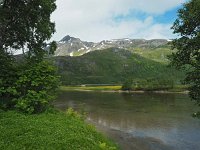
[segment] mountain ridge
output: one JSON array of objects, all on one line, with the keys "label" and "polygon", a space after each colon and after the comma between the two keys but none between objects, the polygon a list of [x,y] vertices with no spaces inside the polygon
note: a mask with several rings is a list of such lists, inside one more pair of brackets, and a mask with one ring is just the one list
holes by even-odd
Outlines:
[{"label": "mountain ridge", "polygon": [[147,49],[157,48],[161,46],[167,46],[169,42],[169,40],[163,39],[153,39],[149,40],[141,39],[133,39],[127,38],[117,39],[107,40],[103,40],[99,42],[91,42],[83,41],[78,38],[72,37],[68,35],[64,37],[59,41],[57,43],[57,49],[55,52],[55,56],[79,56],[92,51],[99,50],[100,50],[113,47],[118,48],[127,49],[127,50],[135,48]]}]

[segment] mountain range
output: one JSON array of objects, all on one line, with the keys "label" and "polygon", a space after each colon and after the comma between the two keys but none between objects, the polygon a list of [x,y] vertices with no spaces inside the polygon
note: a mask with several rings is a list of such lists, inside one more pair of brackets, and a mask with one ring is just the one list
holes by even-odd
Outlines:
[{"label": "mountain range", "polygon": [[131,39],[127,38],[119,39],[108,40],[104,40],[100,42],[91,42],[83,41],[78,38],[72,37],[68,35],[57,42],[57,49],[55,52],[55,56],[79,56],[92,51],[105,49],[113,47],[118,48],[129,50],[131,49],[132,50],[137,48],[144,49],[152,49],[161,47],[165,47],[167,46],[169,41],[164,39],[154,39],[150,40],[140,39]]},{"label": "mountain range", "polygon": [[[53,61],[57,68],[58,74],[60,75],[61,79],[63,85],[71,85],[94,84],[116,84],[120,85],[130,81],[138,82],[142,82],[145,87],[148,83],[151,87],[153,84],[160,85],[164,85],[166,84],[172,86],[180,85],[180,81],[184,78],[185,73],[174,68],[169,66],[169,62],[168,57],[172,52],[170,46],[170,41],[163,39],[143,40],[145,39],[130,39],[126,38],[122,39],[106,40],[99,42],[92,42],[82,41],[78,38],[72,37],[68,35],[61,40],[57,42],[57,49],[54,56],[45,58],[53,60]],[[20,55],[15,57],[20,60],[22,56]]]},{"label": "mountain range", "polygon": [[[172,53],[169,40],[161,39],[154,39],[150,40],[140,39],[130,39],[126,38],[122,39],[106,40],[99,42],[91,42],[83,41],[78,38],[72,37],[68,35],[61,40],[57,42],[57,49],[54,57],[52,57],[58,69],[58,72],[61,77],[62,84],[67,85],[95,84],[122,84],[130,80],[138,81],[143,82],[147,85],[147,82],[156,82],[161,85],[166,83],[171,86],[172,85],[180,85],[180,80],[182,80],[184,76],[184,73],[173,68],[168,66],[169,63],[168,56]],[[77,56],[79,57],[72,57]]]}]

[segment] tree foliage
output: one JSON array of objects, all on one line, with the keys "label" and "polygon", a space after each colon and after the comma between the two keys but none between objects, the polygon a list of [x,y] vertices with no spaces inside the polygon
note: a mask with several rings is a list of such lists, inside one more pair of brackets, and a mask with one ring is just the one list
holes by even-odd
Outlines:
[{"label": "tree foliage", "polygon": [[179,68],[183,67],[188,69],[187,76],[185,79],[185,83],[189,83],[190,85],[190,97],[197,102],[197,103],[200,107],[200,1],[198,0],[190,0],[189,2],[185,3],[181,9],[179,9],[178,13],[178,17],[174,23],[172,27],[174,33],[179,35],[179,38],[173,40],[172,44],[174,49],[177,51],[173,53],[172,58],[172,62],[175,66]]},{"label": "tree foliage", "polygon": [[38,59],[41,54],[41,58],[43,56],[44,52],[43,48],[46,46],[45,41],[50,39],[53,32],[54,34],[55,30],[55,24],[50,21],[50,16],[52,12],[56,9],[55,0],[3,0],[1,4],[0,5],[0,15],[1,13],[0,22],[0,48],[9,49],[7,48],[18,49],[24,49],[28,50],[28,53],[29,57],[33,56],[37,56]]},{"label": "tree foliage", "polygon": [[13,83],[15,82],[17,78],[16,69],[14,59],[7,53],[3,51],[0,51],[0,105],[3,105],[3,107],[7,107],[5,105],[9,106],[11,102],[11,99],[16,96],[16,91],[11,87],[13,87]]},{"label": "tree foliage", "polygon": [[49,102],[55,98],[56,89],[58,88],[59,84],[59,79],[57,75],[56,74],[54,66],[50,65],[48,61],[42,61],[42,62],[34,64],[24,65],[26,66],[21,67],[21,69],[18,73],[19,78],[16,80],[15,85],[16,90],[20,95],[20,97],[16,99],[16,107],[20,110],[24,112],[31,113],[36,113],[41,112],[46,109],[49,105]]},{"label": "tree foliage", "polygon": [[[0,65],[1,69],[0,76],[0,95],[1,99],[0,103],[3,108],[12,108],[14,107],[25,112],[32,113],[40,112],[44,110],[52,99],[58,86],[58,76],[56,75],[56,71],[54,67],[44,59],[45,54],[53,54],[56,48],[56,42],[51,42],[49,50],[51,51],[47,52],[46,47],[47,46],[46,41],[50,39],[52,34],[55,32],[55,24],[50,21],[50,16],[52,12],[56,9],[55,0],[1,0],[0,3]],[[17,51],[19,50],[23,51],[23,61],[15,60],[15,56],[13,55],[13,51]]]}]

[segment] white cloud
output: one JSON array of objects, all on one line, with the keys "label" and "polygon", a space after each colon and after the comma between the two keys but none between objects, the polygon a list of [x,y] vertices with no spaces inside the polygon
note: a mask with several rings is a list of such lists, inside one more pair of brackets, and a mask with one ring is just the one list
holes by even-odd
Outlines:
[{"label": "white cloud", "polygon": [[[170,24],[155,24],[153,17],[164,13],[167,11],[176,7],[186,0],[57,0],[57,9],[52,16],[52,20],[56,22],[56,27],[57,33],[52,38],[56,40],[60,40],[64,36],[68,34],[77,37],[81,38],[82,40],[95,41],[99,41],[105,39],[121,38],[125,37],[136,38],[168,38],[172,36],[170,33]],[[117,23],[113,18],[120,15],[127,15],[134,11],[139,11],[148,14],[146,19],[134,18],[131,20],[123,20]]]}]

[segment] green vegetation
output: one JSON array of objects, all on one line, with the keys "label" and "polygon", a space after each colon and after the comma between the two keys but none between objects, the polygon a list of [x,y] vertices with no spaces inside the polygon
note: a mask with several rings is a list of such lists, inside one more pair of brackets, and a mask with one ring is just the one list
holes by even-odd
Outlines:
[{"label": "green vegetation", "polygon": [[43,111],[47,109],[49,105],[49,102],[55,99],[55,96],[56,90],[59,86],[59,78],[56,74],[55,67],[51,65],[47,62],[43,61],[44,62],[36,63],[38,64],[29,65],[30,68],[24,67],[23,68],[18,74],[19,75],[19,79],[17,79],[14,85],[13,90],[14,88],[17,96],[14,100],[13,98],[13,102],[16,103],[15,107],[19,110],[28,113],[38,113]]},{"label": "green vegetation", "polygon": [[81,91],[117,91],[121,90],[121,87],[123,86],[118,85],[112,86],[114,85],[106,85],[108,86],[100,85],[95,85],[97,86],[93,85],[94,86],[90,85],[88,87],[88,85],[86,86],[62,86],[61,85],[60,90],[72,91],[76,90]]},{"label": "green vegetation", "polygon": [[135,81],[129,81],[125,82],[122,86],[120,85],[107,85],[109,86],[96,85],[78,86],[61,86],[60,89],[62,91],[106,91],[104,92],[109,91],[111,92],[116,91],[122,91],[120,90],[129,91],[158,91],[163,90],[161,91],[166,91],[166,90],[170,92],[183,92],[187,91],[188,87],[187,85],[176,85],[172,87],[168,87],[171,85],[169,84],[161,85],[159,84],[158,86],[158,82],[154,81],[154,82],[149,83],[148,84],[149,80],[139,80],[136,82],[135,83],[136,79]]},{"label": "green vegetation", "polygon": [[187,90],[187,86],[179,85],[174,85],[173,81],[172,80],[155,78],[149,78],[145,79],[139,79],[127,80],[123,85],[121,89],[123,90],[134,91],[140,90],[145,91],[152,91],[165,90],[175,92],[179,92]]},{"label": "green vegetation", "polygon": [[[55,0],[30,1],[22,0],[18,1],[12,0],[7,1],[1,1],[0,4],[0,64],[1,71],[0,74],[0,108],[7,109],[13,109],[13,108],[29,113],[39,113],[46,110],[49,103],[53,98],[58,87],[59,83],[59,78],[56,74],[55,68],[48,62],[43,57],[49,56],[55,51],[56,47],[56,43],[52,42],[48,52],[45,49],[46,41],[50,39],[55,30],[55,24],[50,21],[50,16],[52,12],[56,9]],[[16,61],[12,51],[18,51],[23,50],[23,57],[20,61]]]},{"label": "green vegetation", "polygon": [[158,48],[150,49],[146,49],[144,50],[140,48],[135,48],[137,49],[132,50],[132,52],[138,54],[143,57],[149,59],[153,60],[153,61],[165,64],[167,64],[165,65],[169,64],[170,60],[169,62],[168,55],[170,55],[172,53],[170,48],[165,48],[166,47],[162,48]]},{"label": "green vegetation", "polygon": [[[180,35],[179,38],[173,40],[172,44],[174,49],[176,49],[176,51],[172,54],[171,58],[173,66],[174,65],[178,68],[189,68],[186,75],[185,82],[186,83],[190,85],[189,90],[189,94],[192,99],[196,102],[199,107],[200,105],[200,14],[200,1],[198,0],[191,0],[187,2],[186,2],[181,9],[179,9],[178,13],[178,17],[171,28],[174,30],[174,34],[176,34]],[[200,117],[200,112],[199,112],[195,114],[195,116]]]},{"label": "green vegetation", "polygon": [[[174,68],[166,65],[169,63],[165,62],[157,61],[147,58],[148,55],[146,51],[142,54],[145,54],[146,58],[138,54],[132,53],[126,50],[115,48],[110,48],[104,50],[91,52],[82,56],[76,57],[54,57],[55,63],[57,64],[59,73],[60,74],[63,85],[71,85],[94,84],[116,84],[120,85],[128,81],[141,80],[141,81],[153,79],[159,79],[157,85],[168,82],[169,84],[167,88],[171,87],[175,87],[177,85],[181,85],[180,80],[184,78],[184,72],[178,71]],[[160,51],[160,55],[163,51],[164,58],[169,53],[168,50],[157,49],[156,51]],[[160,60],[164,61],[161,56]],[[155,56],[158,60],[159,56]],[[152,53],[157,53],[152,50]],[[135,51],[138,53],[139,50]],[[164,82],[161,79],[165,80]]]},{"label": "green vegetation", "polygon": [[79,149],[84,150],[117,150],[116,146],[110,141],[97,132],[93,126],[86,124],[80,116],[75,112],[71,109],[68,109],[67,113],[56,112],[52,113],[46,113],[34,115],[27,115],[19,113],[12,111],[7,112],[1,111],[0,114],[0,149],[5,150],[10,150],[33,149],[44,149],[53,150],[57,149],[70,150],[75,150]]},{"label": "green vegetation", "polygon": [[173,89],[173,82],[172,80],[162,79],[150,78],[148,79],[142,79],[144,80],[138,79],[139,80],[135,79],[134,80],[125,82],[122,87],[123,90],[145,90],[149,91],[158,90],[166,90]]}]

